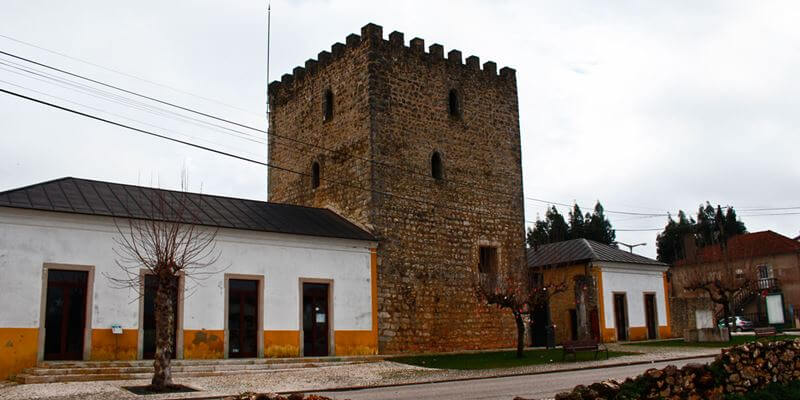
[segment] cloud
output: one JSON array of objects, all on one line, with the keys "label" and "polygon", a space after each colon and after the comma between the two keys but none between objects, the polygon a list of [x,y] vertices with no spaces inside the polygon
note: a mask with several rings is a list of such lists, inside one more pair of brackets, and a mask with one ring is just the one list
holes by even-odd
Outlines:
[{"label": "cloud", "polygon": [[[800,33],[795,27],[798,5],[792,2],[525,2],[448,2],[272,1],[271,78],[275,79],[371,21],[384,25],[385,35],[394,30],[452,49],[517,69],[523,150],[524,189],[527,196],[590,205],[599,199],[610,209],[647,212],[693,210],[704,200],[741,207],[794,205],[800,194],[800,165],[797,161],[800,87],[795,75],[800,66]],[[66,3],[22,0],[4,3],[0,33],[216,100],[209,101],[67,59],[0,38],[3,48],[145,93],[264,128],[266,72],[266,12],[264,2],[221,2],[214,1],[113,3],[89,0]],[[266,199],[266,170],[262,168],[160,141],[156,141],[0,95],[0,129],[4,141],[0,151],[0,190],[67,175],[135,183],[155,175],[164,187],[178,187],[181,168],[187,164],[193,185],[207,193]],[[184,121],[82,96],[80,101],[134,119],[209,141],[220,148],[266,159],[265,146]],[[771,229],[790,235],[800,230],[800,219],[795,216],[744,218],[750,230]],[[1,80],[65,96],[74,93],[25,79],[0,69]],[[664,219],[636,219],[611,215],[617,228],[649,228],[663,225]],[[642,252],[653,257],[655,232],[619,232],[620,240],[650,243]],[[526,201],[528,220],[543,212],[545,205]]]}]

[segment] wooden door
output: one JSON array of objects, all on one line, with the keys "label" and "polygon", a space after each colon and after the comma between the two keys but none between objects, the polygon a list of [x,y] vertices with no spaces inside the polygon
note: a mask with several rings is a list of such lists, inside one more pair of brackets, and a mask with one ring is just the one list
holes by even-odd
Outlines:
[{"label": "wooden door", "polygon": [[60,270],[50,269],[47,274],[47,286],[45,316],[45,331],[44,360],[83,360],[84,336],[86,325],[86,311],[88,272],[84,271]]},{"label": "wooden door", "polygon": [[572,341],[578,340],[578,324],[577,309],[570,309],[569,311],[570,333],[570,337]]},{"label": "wooden door", "polygon": [[615,293],[614,296],[614,302],[615,322],[617,333],[617,339],[620,341],[624,341],[628,339],[628,328],[627,307],[625,294]]},{"label": "wooden door", "polygon": [[228,326],[228,354],[230,358],[253,358],[257,356],[258,350],[258,323],[259,309],[258,298],[259,282],[255,280],[249,280],[229,279]]},{"label": "wooden door", "polygon": [[648,339],[657,339],[657,324],[656,303],[654,294],[644,294],[645,306],[645,312],[647,331],[648,335]]},{"label": "wooden door", "polygon": [[[156,293],[158,289],[158,279],[153,275],[147,274],[145,280],[143,302],[142,331],[143,359],[153,359],[155,354],[156,342],[155,302]],[[176,292],[173,301],[175,313],[173,331],[173,342],[172,359],[176,358],[177,341],[178,305],[178,293]]]},{"label": "wooden door", "polygon": [[601,341],[599,321],[598,311],[596,308],[591,310],[590,314],[590,318],[591,330],[592,338],[599,342]]},{"label": "wooden door", "polygon": [[303,352],[304,356],[327,356],[329,353],[329,311],[328,305],[329,285],[321,283],[303,283]]},{"label": "wooden door", "polygon": [[547,346],[547,329],[549,318],[549,306],[545,305],[542,305],[534,309],[531,323],[532,327],[531,331],[532,339],[532,346]]}]

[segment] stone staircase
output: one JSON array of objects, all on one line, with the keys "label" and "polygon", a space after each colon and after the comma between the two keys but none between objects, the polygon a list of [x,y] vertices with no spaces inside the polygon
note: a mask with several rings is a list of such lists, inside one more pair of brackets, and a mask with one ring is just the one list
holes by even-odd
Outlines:
[{"label": "stone staircase", "polygon": [[[275,372],[327,366],[335,366],[378,361],[382,359],[374,356],[357,356],[351,357],[290,358],[272,359],[267,358],[251,359],[180,360],[172,360],[172,374],[174,378],[254,374]],[[66,382],[118,380],[151,379],[153,371],[153,360],[137,360],[133,361],[45,361],[16,375],[15,380],[22,384]]]}]

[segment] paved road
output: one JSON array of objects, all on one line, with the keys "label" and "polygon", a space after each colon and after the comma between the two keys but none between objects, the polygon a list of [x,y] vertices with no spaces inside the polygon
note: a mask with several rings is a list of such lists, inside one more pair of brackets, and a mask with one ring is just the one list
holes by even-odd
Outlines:
[{"label": "paved road", "polygon": [[607,379],[622,379],[638,375],[650,368],[662,368],[670,364],[681,366],[688,363],[710,362],[713,358],[691,360],[594,369],[579,371],[510,377],[414,385],[346,391],[317,393],[335,399],[370,400],[417,400],[421,399],[454,400],[474,400],[494,399],[511,400],[516,396],[538,399],[553,398],[557,393],[569,390],[579,384],[588,384]]}]

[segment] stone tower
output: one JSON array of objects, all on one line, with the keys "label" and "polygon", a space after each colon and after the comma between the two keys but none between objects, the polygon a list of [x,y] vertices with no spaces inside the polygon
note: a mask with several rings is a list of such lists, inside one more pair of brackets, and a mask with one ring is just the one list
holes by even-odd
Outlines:
[{"label": "stone tower", "polygon": [[426,52],[423,39],[415,38],[406,47],[403,33],[394,32],[384,41],[381,27],[371,23],[363,27],[360,35],[352,34],[330,48],[268,86],[271,108],[269,130],[269,201],[330,208],[373,232],[378,239],[378,267],[379,346],[382,353],[456,350],[513,346],[515,335],[513,320],[506,311],[480,304],[472,286],[478,274],[524,265],[524,224],[519,120],[515,70],[505,67],[498,72],[495,62],[481,64],[475,55],[462,62],[461,52],[452,49],[445,58],[442,45],[432,44]]}]

